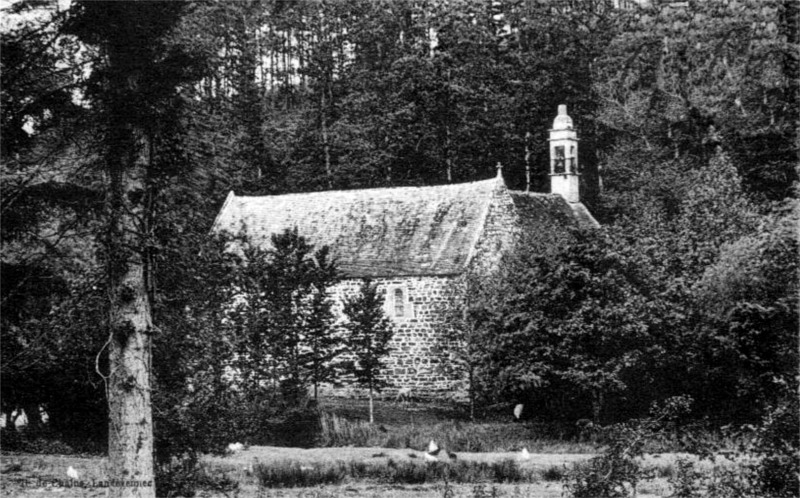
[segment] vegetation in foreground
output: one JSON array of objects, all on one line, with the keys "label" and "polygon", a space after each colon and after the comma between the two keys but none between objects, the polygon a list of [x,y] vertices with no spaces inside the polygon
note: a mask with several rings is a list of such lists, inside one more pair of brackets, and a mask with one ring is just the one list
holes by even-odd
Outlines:
[{"label": "vegetation in foreground", "polygon": [[[285,448],[283,455],[260,461],[251,456],[245,458],[234,455],[196,460],[175,460],[159,474],[159,494],[165,496],[188,496],[200,490],[207,494],[262,494],[271,489],[302,488],[324,496],[337,496],[345,485],[350,489],[382,489],[423,491],[432,496],[449,496],[446,491],[465,496],[484,496],[475,491],[480,484],[482,492],[495,488],[496,496],[512,496],[520,492],[545,496],[556,488],[573,498],[628,497],[634,492],[672,498],[795,497],[799,490],[800,453],[798,449],[798,400],[790,397],[775,409],[749,436],[740,435],[733,446],[719,452],[719,439],[690,437],[683,439],[682,453],[652,455],[648,449],[676,443],[675,434],[680,432],[679,420],[691,406],[689,398],[675,398],[654,410],[652,417],[607,427],[602,439],[593,446],[598,451],[570,463],[556,452],[546,459],[524,457],[522,453],[463,453],[460,458],[450,442],[439,441],[454,455],[435,462],[424,461],[421,444],[416,449],[349,448],[347,453],[336,447],[316,449],[313,457],[294,458],[305,450]],[[13,495],[15,485],[35,477],[62,479],[66,465],[75,466],[86,479],[102,480],[103,458],[7,455],[2,458],[4,479]],[[465,422],[452,441],[468,437],[475,427]],[[277,448],[265,449],[260,456],[276,453]],[[429,429],[443,423],[433,419]]]}]

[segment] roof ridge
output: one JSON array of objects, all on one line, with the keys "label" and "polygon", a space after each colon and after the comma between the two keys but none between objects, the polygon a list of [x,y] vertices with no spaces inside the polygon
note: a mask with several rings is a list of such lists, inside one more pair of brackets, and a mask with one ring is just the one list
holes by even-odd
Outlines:
[{"label": "roof ridge", "polygon": [[557,196],[561,194],[549,192],[535,192],[516,190],[509,190],[510,194],[518,195],[539,196]]},{"label": "roof ridge", "polygon": [[409,190],[420,190],[442,188],[455,188],[479,184],[483,183],[488,184],[496,182],[497,178],[493,177],[488,179],[457,183],[452,183],[437,185],[409,186],[398,186],[382,187],[362,188],[346,189],[326,190],[307,192],[295,192],[279,194],[265,195],[237,195],[231,191],[235,198],[246,198],[250,199],[257,198],[271,198],[289,196],[303,196],[327,194],[363,192],[390,191]]},{"label": "roof ridge", "polygon": [[230,203],[231,203],[233,198],[235,198],[235,194],[233,190],[230,190],[227,195],[224,202],[219,211],[215,217],[214,221],[210,230],[213,234],[217,227],[220,222],[221,217]]}]

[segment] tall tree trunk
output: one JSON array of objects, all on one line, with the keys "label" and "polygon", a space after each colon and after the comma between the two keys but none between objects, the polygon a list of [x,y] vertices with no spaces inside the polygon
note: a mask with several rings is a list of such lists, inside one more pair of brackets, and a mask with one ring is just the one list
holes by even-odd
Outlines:
[{"label": "tall tree trunk", "polygon": [[592,407],[593,423],[596,425],[600,423],[600,417],[604,401],[604,392],[598,389],[592,392]]},{"label": "tall tree trunk", "polygon": [[446,139],[445,149],[446,157],[446,175],[448,183],[452,183],[453,179],[452,174],[452,169],[453,163],[451,149],[452,151],[451,129],[449,123],[445,125]]},{"label": "tall tree trunk", "polygon": [[530,191],[530,181],[531,177],[530,170],[530,158],[531,154],[530,147],[530,143],[531,135],[528,131],[525,136],[525,153],[524,158],[525,164],[526,186],[525,191],[528,192]]},{"label": "tall tree trunk", "polygon": [[374,424],[374,416],[373,395],[373,391],[372,384],[370,384],[369,391],[369,420],[370,424]]},{"label": "tall tree trunk", "polygon": [[[448,183],[452,183],[453,179],[452,172],[453,165],[452,134],[450,123],[449,115],[445,124],[446,144],[445,142],[446,164],[446,174]],[[446,108],[446,112],[449,114],[451,110],[452,103],[450,98],[451,84],[451,70],[447,69],[447,85]]]},{"label": "tall tree trunk", "polygon": [[26,416],[28,424],[26,430],[27,432],[35,434],[42,429],[42,422],[41,411],[39,405],[35,403],[23,404],[23,410]]},{"label": "tall tree trunk", "polygon": [[328,188],[333,189],[333,178],[331,166],[330,147],[327,126],[327,109],[325,96],[326,90],[324,87],[321,94],[320,111],[321,132],[322,136],[324,159]]},{"label": "tall tree trunk", "polygon": [[475,400],[474,375],[474,369],[471,365],[469,368],[469,375],[468,379],[469,383],[469,411],[470,421],[475,421]]},{"label": "tall tree trunk", "polygon": [[109,487],[109,497],[155,497],[153,462],[153,428],[151,406],[151,312],[146,287],[147,266],[142,251],[146,232],[144,206],[146,178],[148,162],[148,139],[139,131],[122,129],[117,131],[109,162],[110,189],[109,204],[110,221],[108,244],[109,249],[108,266],[110,300],[109,320],[111,335],[109,339],[110,371],[108,381],[109,423],[109,481],[118,481],[117,485]]}]

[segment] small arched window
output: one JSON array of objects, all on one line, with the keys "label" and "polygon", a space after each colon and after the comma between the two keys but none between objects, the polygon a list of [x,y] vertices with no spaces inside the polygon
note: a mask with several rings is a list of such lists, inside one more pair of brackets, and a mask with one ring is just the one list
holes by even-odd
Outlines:
[{"label": "small arched window", "polygon": [[394,289],[393,298],[394,302],[393,305],[394,315],[397,317],[403,317],[405,314],[405,303],[403,289],[399,288]]}]

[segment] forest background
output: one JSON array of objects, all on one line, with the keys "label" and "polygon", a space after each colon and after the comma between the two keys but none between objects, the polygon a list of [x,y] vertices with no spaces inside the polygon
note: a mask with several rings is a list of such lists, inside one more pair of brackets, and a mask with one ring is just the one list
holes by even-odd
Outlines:
[{"label": "forest background", "polygon": [[[691,2],[621,10],[604,1],[566,2],[485,1],[195,2],[183,7],[172,29],[147,41],[99,30],[108,20],[92,11],[58,10],[51,3],[31,0],[11,4],[2,35],[2,409],[9,417],[15,408],[48,413],[50,429],[73,440],[103,440],[108,412],[103,375],[107,374],[109,263],[113,259],[108,228],[107,150],[113,125],[101,96],[110,96],[109,47],[148,47],[149,64],[138,69],[136,124],[148,138],[145,188],[136,220],[153,326],[154,416],[163,433],[218,434],[208,445],[221,445],[236,427],[219,428],[233,403],[217,361],[228,336],[219,332],[227,271],[208,241],[208,230],[228,190],[241,195],[466,182],[491,177],[500,161],[509,188],[548,191],[546,137],[558,104],[566,103],[579,131],[584,201],[604,227],[591,233],[574,233],[556,246],[534,235],[506,262],[509,277],[492,281],[470,301],[469,326],[453,332],[471,345],[452,365],[473,373],[475,391],[483,405],[511,399],[534,403],[542,420],[614,422],[644,415],[652,401],[685,394],[694,397],[694,416],[716,425],[757,421],[775,405],[797,400],[797,353],[798,5],[790,1]],[[162,438],[163,445],[190,439]]]}]

